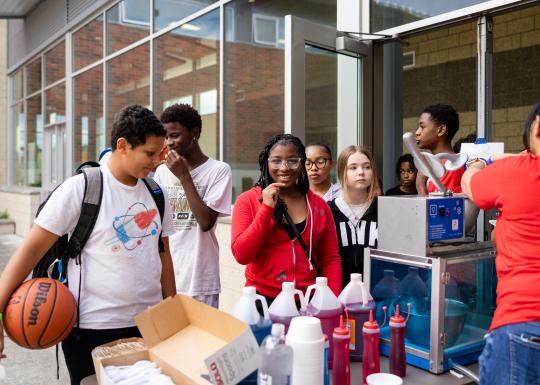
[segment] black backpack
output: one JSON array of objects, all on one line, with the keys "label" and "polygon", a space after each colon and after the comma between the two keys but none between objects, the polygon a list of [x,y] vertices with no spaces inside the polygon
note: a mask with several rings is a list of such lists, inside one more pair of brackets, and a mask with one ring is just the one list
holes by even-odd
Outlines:
[{"label": "black backpack", "polygon": [[[76,174],[84,173],[85,184],[85,188],[80,216],[71,237],[68,238],[68,234],[61,235],[53,246],[49,249],[35,267],[32,273],[32,278],[45,277],[53,278],[67,284],[67,268],[69,259],[76,259],[79,265],[80,261],[81,252],[90,236],[92,232],[99,213],[103,192],[103,177],[98,163],[90,161],[82,164],[77,168]],[[158,184],[151,178],[148,177],[143,179],[154,200],[159,212],[161,218],[163,221],[165,202],[163,192]],[[40,213],[50,197],[56,189],[39,205],[36,216]],[[159,241],[159,253],[164,250],[163,242],[160,234]]]}]

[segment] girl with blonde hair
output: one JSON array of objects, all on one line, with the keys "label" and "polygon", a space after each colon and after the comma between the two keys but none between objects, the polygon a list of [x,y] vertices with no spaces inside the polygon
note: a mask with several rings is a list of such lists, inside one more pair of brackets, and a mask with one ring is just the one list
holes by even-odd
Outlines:
[{"label": "girl with blonde hair", "polygon": [[338,178],[342,189],[342,196],[329,202],[337,232],[342,265],[343,287],[349,282],[351,273],[363,273],[364,247],[377,247],[377,196],[381,193],[378,184],[378,174],[372,154],[362,146],[352,145],[343,150],[340,154],[337,161]]}]

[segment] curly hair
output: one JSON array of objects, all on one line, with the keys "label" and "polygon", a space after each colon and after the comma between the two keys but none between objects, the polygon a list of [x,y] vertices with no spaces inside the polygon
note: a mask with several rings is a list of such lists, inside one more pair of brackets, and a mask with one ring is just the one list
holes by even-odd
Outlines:
[{"label": "curly hair", "polygon": [[[290,144],[294,146],[300,158],[301,168],[301,173],[297,181],[297,187],[304,196],[309,190],[309,181],[305,165],[306,157],[305,148],[300,139],[290,134],[284,134],[280,133],[275,135],[268,140],[264,148],[259,155],[259,162],[261,174],[255,185],[260,186],[262,190],[274,182],[269,173],[268,161],[271,150],[278,145],[285,145]],[[284,201],[278,198],[273,217],[278,226],[283,228],[286,225],[285,214],[288,210]]]},{"label": "curly hair", "polygon": [[540,101],[539,101],[532,107],[530,111],[526,121],[524,125],[522,133],[523,135],[523,142],[525,149],[530,150],[530,136],[531,130],[535,121],[536,117],[540,115]]},{"label": "curly hair", "polygon": [[166,137],[166,132],[163,125],[151,110],[143,106],[135,104],[124,107],[116,116],[113,125],[111,133],[111,148],[116,151],[116,146],[119,138],[125,138],[128,143],[133,147],[145,144],[148,136]]},{"label": "curly hair", "polygon": [[200,133],[202,130],[202,120],[200,115],[196,109],[191,106],[187,104],[173,104],[165,109],[161,114],[160,119],[163,124],[170,123],[179,123],[191,131],[198,127]]},{"label": "curly hair", "polygon": [[405,162],[407,162],[412,170],[416,172],[417,170],[416,166],[415,166],[413,157],[410,153],[405,153],[398,158],[395,171],[398,178],[399,179],[401,172],[401,164]]},{"label": "curly hair", "polygon": [[447,130],[447,137],[448,141],[452,141],[453,138],[459,129],[459,116],[456,110],[451,105],[443,104],[436,104],[425,107],[422,113],[426,113],[430,114],[432,119],[439,124],[446,126]]}]

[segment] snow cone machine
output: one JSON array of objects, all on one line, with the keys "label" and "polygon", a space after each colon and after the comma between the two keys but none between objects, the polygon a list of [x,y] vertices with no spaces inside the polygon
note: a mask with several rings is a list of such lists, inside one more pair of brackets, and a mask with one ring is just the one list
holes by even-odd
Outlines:
[{"label": "snow cone machine", "polygon": [[[454,195],[442,190],[439,194],[427,196],[384,196],[378,198],[378,248],[366,250],[364,261],[364,272],[365,280],[377,305],[377,318],[380,324],[384,321],[383,305],[387,307],[387,322],[381,329],[381,353],[388,356],[390,348],[388,317],[394,314],[395,305],[399,305],[403,317],[409,316],[406,326],[405,342],[407,363],[438,374],[450,369],[453,364],[465,365],[476,362],[484,346],[484,336],[489,328],[495,307],[496,293],[495,248],[493,242],[477,242],[473,237],[467,236],[474,227],[478,211],[474,205],[462,195]],[[434,159],[427,160],[411,149],[418,169],[433,179],[439,177],[433,170]],[[439,190],[445,188],[437,179]],[[456,163],[464,163],[462,158]]]}]

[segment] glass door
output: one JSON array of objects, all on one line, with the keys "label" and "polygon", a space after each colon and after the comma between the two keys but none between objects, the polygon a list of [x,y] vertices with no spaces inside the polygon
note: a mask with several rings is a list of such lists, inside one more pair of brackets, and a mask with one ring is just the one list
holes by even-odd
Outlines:
[{"label": "glass door", "polygon": [[328,145],[336,154],[348,145],[362,143],[363,116],[362,63],[370,54],[371,49],[369,45],[352,39],[340,33],[334,28],[321,25],[289,15],[285,17],[285,131],[300,137],[306,144],[320,142]]},{"label": "glass door", "polygon": [[50,124],[44,127],[43,180],[43,188],[47,191],[51,191],[64,180],[66,167],[65,166],[65,151],[66,145],[65,122],[59,122]]}]

